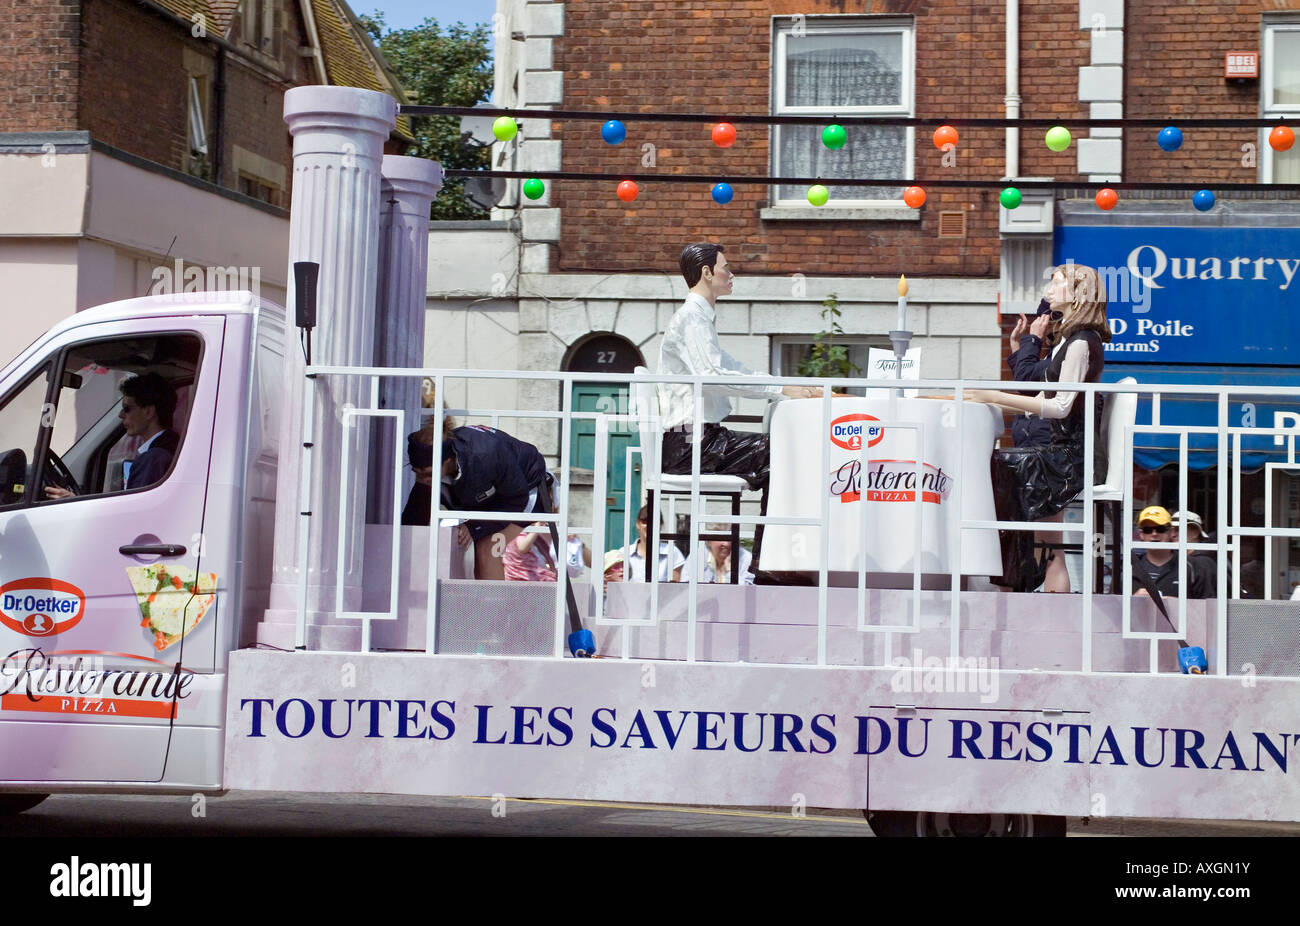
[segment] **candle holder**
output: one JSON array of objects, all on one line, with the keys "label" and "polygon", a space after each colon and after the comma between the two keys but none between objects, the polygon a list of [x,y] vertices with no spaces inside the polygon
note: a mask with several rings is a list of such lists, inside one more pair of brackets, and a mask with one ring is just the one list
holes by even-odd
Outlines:
[{"label": "candle holder", "polygon": [[896,379],[901,379],[904,359],[912,337],[912,332],[907,329],[906,321],[907,297],[910,290],[905,275],[900,275],[897,287],[898,299],[898,316],[897,329],[889,332],[889,337],[894,349],[896,360]]},{"label": "candle holder", "polygon": [[913,333],[909,330],[893,330],[887,333],[893,347],[896,359],[896,378],[901,379],[904,358],[909,348]]}]

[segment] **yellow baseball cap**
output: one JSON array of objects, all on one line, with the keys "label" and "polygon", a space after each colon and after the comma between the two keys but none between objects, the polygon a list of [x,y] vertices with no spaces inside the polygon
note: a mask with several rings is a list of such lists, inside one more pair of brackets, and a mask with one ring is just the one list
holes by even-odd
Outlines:
[{"label": "yellow baseball cap", "polygon": [[612,567],[617,564],[624,561],[624,553],[620,548],[606,552],[604,559],[604,571],[608,571]]},{"label": "yellow baseball cap", "polygon": [[1165,526],[1171,524],[1171,517],[1169,512],[1164,507],[1158,506],[1148,506],[1142,510],[1137,519],[1139,524],[1148,523],[1158,526]]}]

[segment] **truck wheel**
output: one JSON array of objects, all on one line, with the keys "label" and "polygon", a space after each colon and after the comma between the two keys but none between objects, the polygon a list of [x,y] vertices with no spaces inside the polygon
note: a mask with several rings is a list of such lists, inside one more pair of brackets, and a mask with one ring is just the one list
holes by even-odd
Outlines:
[{"label": "truck wheel", "polygon": [[944,814],[924,812],[869,811],[864,812],[873,831],[879,837],[1063,837],[1065,833],[1065,817],[1047,815],[1003,814]]},{"label": "truck wheel", "polygon": [[911,812],[889,811],[863,811],[866,818],[874,834],[878,837],[914,837],[918,835],[917,819],[919,815]]},{"label": "truck wheel", "polygon": [[47,798],[49,794],[19,793],[12,794],[0,794],[0,816],[7,816],[19,814],[36,806]]}]

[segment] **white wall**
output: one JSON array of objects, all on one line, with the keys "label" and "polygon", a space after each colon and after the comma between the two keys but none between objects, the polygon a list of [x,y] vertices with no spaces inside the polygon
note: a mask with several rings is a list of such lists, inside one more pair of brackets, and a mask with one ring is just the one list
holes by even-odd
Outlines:
[{"label": "white wall", "polygon": [[32,153],[0,155],[0,199],[5,205],[0,217],[0,291],[5,295],[6,341],[0,348],[0,362],[5,362],[60,319],[90,306],[149,293],[153,267],[172,266],[175,258],[206,266],[258,268],[262,295],[283,303],[287,270],[287,219],[158,173],[129,164],[97,151],[86,153]]},{"label": "white wall", "polygon": [[118,160],[100,152],[92,152],[85,234],[120,250],[137,252],[150,257],[176,259],[205,266],[259,268],[262,287],[273,286],[283,291],[287,283],[288,219],[148,170]]},{"label": "white wall", "polygon": [[78,244],[76,238],[39,240],[0,238],[0,289],[5,325],[5,336],[0,346],[0,363],[7,363],[53,324],[73,312],[76,301]]}]

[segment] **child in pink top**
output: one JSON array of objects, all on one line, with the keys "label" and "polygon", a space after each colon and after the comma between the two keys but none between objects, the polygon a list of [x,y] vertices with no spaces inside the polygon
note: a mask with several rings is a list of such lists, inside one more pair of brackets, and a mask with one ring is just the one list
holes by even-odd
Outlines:
[{"label": "child in pink top", "polygon": [[[554,559],[550,549],[550,540],[545,535],[526,530],[507,543],[503,555],[505,579],[515,581],[534,581],[553,582],[557,581]],[[545,522],[538,522],[533,526],[547,527]]]}]

